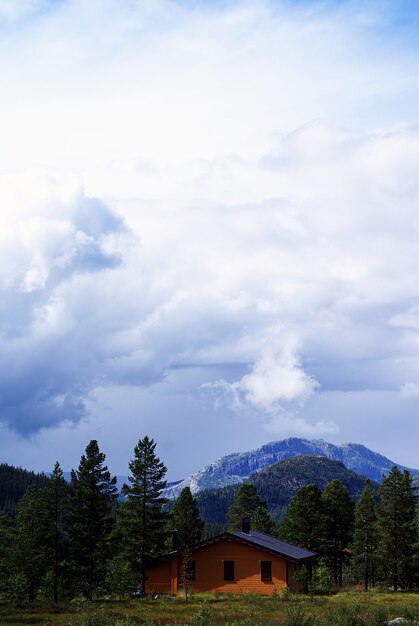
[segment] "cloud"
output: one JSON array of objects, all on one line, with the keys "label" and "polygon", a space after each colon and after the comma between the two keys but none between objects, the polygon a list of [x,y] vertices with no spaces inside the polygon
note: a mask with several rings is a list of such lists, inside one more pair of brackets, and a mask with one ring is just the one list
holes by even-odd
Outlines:
[{"label": "cloud", "polygon": [[[242,409],[245,403],[260,411],[275,414],[287,407],[301,405],[319,387],[318,383],[303,370],[294,345],[295,342],[285,339],[286,344],[276,350],[272,345],[266,344],[252,366],[251,372],[242,376],[240,380],[230,383],[225,380],[220,380],[203,385],[204,389],[208,389],[212,391],[221,390],[231,402],[232,406],[236,411]],[[272,331],[270,344],[275,343],[275,332]]]},{"label": "cloud", "polygon": [[[0,158],[0,332],[1,420],[23,435],[87,419],[90,397],[99,387],[120,398],[122,388],[160,389],[174,375],[184,397],[202,398],[202,385],[217,394],[219,414],[227,392],[238,409],[270,432],[313,434],[334,432],[336,405],[311,421],[305,412],[318,396],[336,392],[395,391],[419,379],[417,304],[417,239],[419,136],[417,125],[418,83],[416,79],[419,52],[414,41],[415,22],[396,23],[391,5],[378,12],[372,3],[257,3],[103,2],[78,0],[43,4],[21,3],[22,12],[5,19],[0,61],[0,130],[3,148]],[[161,394],[161,413],[172,411]],[[3,15],[12,7],[2,2]]]},{"label": "cloud", "polygon": [[87,354],[93,343],[89,341],[89,330],[83,338],[83,326],[93,322],[85,300],[76,303],[83,308],[76,313],[73,301],[81,287],[100,283],[99,275],[118,268],[122,262],[118,244],[128,233],[122,219],[112,212],[103,202],[86,197],[78,188],[69,189],[68,183],[49,182],[44,176],[31,174],[18,177],[3,177],[0,183],[3,202],[8,195],[12,202],[2,214],[2,243],[0,255],[1,275],[1,310],[0,341],[2,357],[0,364],[1,375],[0,392],[1,420],[20,433],[31,432],[60,421],[76,421],[85,416],[84,395],[93,382],[84,380],[86,372],[85,363],[93,363],[98,353]]},{"label": "cloud", "polygon": [[410,382],[411,383],[406,383],[402,386],[400,390],[400,394],[402,397],[409,398],[418,398],[419,396],[419,384]]}]

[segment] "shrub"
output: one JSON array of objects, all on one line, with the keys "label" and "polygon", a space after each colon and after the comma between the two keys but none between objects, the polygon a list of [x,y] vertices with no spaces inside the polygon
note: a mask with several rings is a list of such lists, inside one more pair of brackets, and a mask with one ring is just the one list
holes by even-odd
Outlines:
[{"label": "shrub", "polygon": [[191,622],[191,626],[209,626],[210,620],[210,610],[208,602],[205,599],[198,612],[194,617]]}]

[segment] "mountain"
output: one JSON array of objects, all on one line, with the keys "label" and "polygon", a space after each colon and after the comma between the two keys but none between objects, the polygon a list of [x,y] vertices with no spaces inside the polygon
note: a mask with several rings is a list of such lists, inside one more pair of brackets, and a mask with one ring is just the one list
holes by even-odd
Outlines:
[{"label": "mountain", "polygon": [[[308,484],[316,484],[322,491],[331,480],[336,478],[346,487],[354,501],[358,498],[365,484],[366,478],[346,468],[342,462],[315,455],[299,455],[273,464],[251,475],[248,480],[255,485],[259,496],[265,501],[272,516],[276,521],[282,518],[284,512],[290,501],[301,487]],[[200,492],[196,497],[202,518],[208,523],[225,524],[225,516],[239,488],[238,484],[227,487]]]},{"label": "mountain", "polygon": [[[223,457],[173,486],[167,487],[164,494],[169,499],[176,499],[184,487],[189,486],[194,495],[204,490],[227,486],[241,483],[248,479],[251,474],[276,462],[299,455],[317,455],[341,462],[348,468],[373,480],[380,482],[383,475],[388,473],[392,466],[396,463],[360,444],[350,443],[335,445],[322,440],[309,440],[296,437],[269,443],[257,449],[248,452],[234,453]],[[408,469],[414,475],[419,475],[419,470],[412,469],[397,465],[401,469]]]},{"label": "mountain", "polygon": [[29,485],[33,484],[40,488],[44,487],[48,480],[46,475],[37,473],[5,464],[1,462],[0,467],[0,514],[6,514],[15,515],[18,501],[22,497]]}]

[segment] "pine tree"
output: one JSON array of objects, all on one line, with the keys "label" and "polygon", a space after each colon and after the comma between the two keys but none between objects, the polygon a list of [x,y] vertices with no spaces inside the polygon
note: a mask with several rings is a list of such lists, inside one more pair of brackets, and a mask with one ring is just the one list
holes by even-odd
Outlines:
[{"label": "pine tree", "polygon": [[116,477],[112,478],[105,463],[105,454],[100,451],[96,440],[92,440],[86,448],[86,454],[82,455],[78,470],[72,471],[71,480],[72,493],[69,504],[69,548],[72,561],[81,585],[81,589],[89,599],[93,598],[94,588],[103,575],[107,554],[107,544],[113,524],[113,506],[117,496]]},{"label": "pine tree", "polygon": [[48,512],[48,527],[46,530],[48,537],[51,550],[51,564],[53,583],[53,597],[55,602],[58,602],[58,592],[59,582],[61,575],[61,566],[65,553],[65,542],[66,516],[68,512],[68,505],[69,489],[67,484],[63,477],[63,473],[59,463],[56,462],[49,481],[46,488],[46,504]]},{"label": "pine tree", "polygon": [[177,537],[177,548],[181,558],[181,584],[183,585],[186,601],[188,597],[191,582],[190,561],[193,546],[201,540],[204,525],[201,519],[198,507],[189,487],[185,487],[174,504],[171,521],[171,526]]},{"label": "pine tree", "polygon": [[48,522],[44,493],[34,485],[30,485],[18,503],[16,526],[16,538],[13,550],[12,560],[15,572],[24,576],[27,582],[27,589],[29,601],[34,601],[36,591],[40,586],[47,571],[50,555],[50,548],[45,533]]},{"label": "pine tree", "polygon": [[10,582],[14,574],[13,553],[16,540],[16,526],[15,521],[10,515],[0,515],[0,595],[5,599],[9,600],[9,596]]},{"label": "pine tree", "polygon": [[186,548],[190,548],[201,540],[204,525],[201,519],[196,500],[193,496],[189,487],[185,487],[182,491],[175,503],[173,509],[171,523],[172,528],[177,531],[177,538],[178,548],[181,552]]},{"label": "pine tree", "polygon": [[354,571],[359,573],[360,577],[364,580],[365,591],[375,584],[377,542],[377,517],[376,513],[377,503],[377,496],[371,481],[367,479],[365,486],[355,507],[355,517],[353,542],[351,546],[352,557],[354,564]]},{"label": "pine tree", "polygon": [[274,535],[276,531],[275,524],[269,514],[265,507],[259,506],[254,512],[251,518],[250,526],[252,530],[258,531],[270,535]]},{"label": "pine tree", "polygon": [[398,590],[400,587],[407,588],[411,586],[414,574],[413,569],[415,550],[415,544],[417,540],[417,525],[415,509],[416,498],[412,484],[412,478],[407,470],[402,472],[394,465],[387,477],[384,477],[379,490],[381,500],[378,509],[379,544],[378,549],[383,576],[392,585],[394,590]]},{"label": "pine tree", "polygon": [[302,486],[291,501],[287,509],[286,514],[279,527],[279,536],[283,539],[304,548],[318,552],[321,550],[323,539],[325,521],[323,511],[322,493],[318,487],[312,484]]},{"label": "pine tree", "polygon": [[118,529],[122,544],[122,548],[132,568],[139,578],[141,591],[145,594],[146,569],[153,561],[160,556],[164,548],[168,515],[164,512],[163,507],[166,501],[161,495],[166,484],[165,477],[167,470],[155,453],[156,443],[146,435],[134,448],[134,457],[129,464],[130,473],[128,485],[124,483],[123,490],[126,500],[120,511],[118,522]]},{"label": "pine tree", "polygon": [[241,529],[242,520],[245,518],[251,518],[258,507],[262,507],[266,509],[266,504],[257,494],[256,487],[250,483],[245,483],[241,485],[239,490],[235,496],[227,514],[226,518],[229,523],[229,530],[236,531]]},{"label": "pine tree", "polygon": [[349,494],[346,488],[336,479],[330,482],[326,487],[322,495],[323,510],[325,515],[325,552],[330,564],[334,582],[337,585],[342,586],[343,582],[343,573],[344,551],[348,546],[352,537],[354,506]]}]

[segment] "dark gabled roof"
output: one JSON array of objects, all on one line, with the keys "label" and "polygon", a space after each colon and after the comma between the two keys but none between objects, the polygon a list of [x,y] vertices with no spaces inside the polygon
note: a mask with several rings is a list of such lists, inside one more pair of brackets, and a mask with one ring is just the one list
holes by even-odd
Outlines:
[{"label": "dark gabled roof", "polygon": [[[297,562],[303,561],[314,558],[319,555],[316,553],[286,542],[264,533],[252,530],[248,533],[240,532],[227,532],[199,543],[195,545],[193,549],[201,548],[224,539],[235,539],[239,541],[285,558],[292,561]],[[176,551],[171,553],[171,557],[175,555]]]},{"label": "dark gabled roof", "polygon": [[242,532],[233,532],[232,535],[243,541],[246,541],[257,547],[268,550],[279,555],[286,557],[294,561],[300,561],[313,558],[317,556],[317,553],[308,550],[286,542],[264,533],[253,530],[252,529],[249,534]]}]

